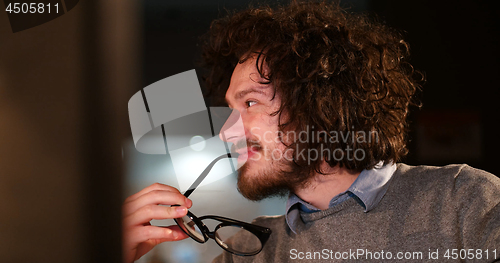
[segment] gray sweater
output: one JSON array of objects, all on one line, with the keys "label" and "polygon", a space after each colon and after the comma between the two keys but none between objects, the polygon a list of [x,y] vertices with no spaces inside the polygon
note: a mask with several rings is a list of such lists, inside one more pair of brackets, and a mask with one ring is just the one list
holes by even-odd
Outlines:
[{"label": "gray sweater", "polygon": [[[273,232],[262,251],[256,256],[247,257],[237,256],[224,252],[216,258],[214,262],[355,262],[489,262],[500,261],[500,179],[486,172],[463,165],[451,165],[443,167],[413,166],[398,163],[398,167],[390,183],[389,189],[376,208],[366,213],[363,208],[352,198],[332,208],[310,214],[301,213],[302,224],[300,224],[297,234],[293,233],[286,224],[284,216],[266,217],[258,217],[253,223],[271,228]],[[245,240],[237,235],[232,239],[236,246],[245,246]]]}]

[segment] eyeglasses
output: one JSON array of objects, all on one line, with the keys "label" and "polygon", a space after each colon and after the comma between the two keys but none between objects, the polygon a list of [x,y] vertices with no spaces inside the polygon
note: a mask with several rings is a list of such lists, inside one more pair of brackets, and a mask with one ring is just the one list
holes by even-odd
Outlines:
[{"label": "eyeglasses", "polygon": [[[176,222],[183,231],[193,239],[200,243],[208,242],[209,238],[214,239],[219,246],[230,253],[242,256],[250,256],[258,254],[262,249],[271,234],[271,230],[267,228],[255,225],[224,217],[210,215],[198,218],[188,210],[188,214],[184,217],[175,219]],[[222,222],[214,228],[216,229],[211,232],[201,220],[210,219]],[[238,233],[238,239],[245,239],[244,246],[234,244],[231,240]]]},{"label": "eyeglasses", "polygon": [[[271,234],[271,229],[224,217],[211,215],[207,216],[197,217],[189,211],[184,217],[174,219],[177,224],[183,232],[199,243],[206,243],[210,238],[215,240],[217,244],[225,250],[233,254],[241,256],[250,256],[258,254],[262,249]],[[197,179],[184,194],[186,198],[195,190],[208,174],[216,162],[224,158],[235,158],[239,155],[236,152],[229,154],[225,154],[220,156],[210,163]],[[215,227],[214,231],[210,231],[202,221],[206,219],[216,220],[222,222]],[[231,241],[237,233],[237,239],[245,239],[244,246],[236,245]]]}]

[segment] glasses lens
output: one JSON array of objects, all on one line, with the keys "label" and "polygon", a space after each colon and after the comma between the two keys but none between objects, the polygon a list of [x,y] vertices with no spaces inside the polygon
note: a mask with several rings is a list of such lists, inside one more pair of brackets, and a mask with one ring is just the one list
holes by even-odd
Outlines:
[{"label": "glasses lens", "polygon": [[[251,232],[239,227],[235,226],[224,226],[216,230],[215,239],[220,245],[226,249],[238,254],[247,254],[249,255],[258,253],[262,249],[262,245],[258,237]],[[232,238],[236,238],[240,240],[245,240],[245,242],[230,242]],[[235,236],[236,232],[239,235]]]},{"label": "glasses lens", "polygon": [[204,242],[206,241],[204,236],[203,233],[198,226],[190,217],[186,215],[186,216],[179,218],[175,219],[175,220],[182,229],[183,230],[194,239],[198,241],[199,242]]}]

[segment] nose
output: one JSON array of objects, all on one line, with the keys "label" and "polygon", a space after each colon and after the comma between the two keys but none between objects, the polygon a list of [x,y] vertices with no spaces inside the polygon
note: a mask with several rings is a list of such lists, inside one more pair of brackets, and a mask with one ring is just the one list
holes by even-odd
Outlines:
[{"label": "nose", "polygon": [[243,121],[240,114],[237,110],[233,109],[229,117],[224,124],[219,134],[220,139],[226,142],[228,142],[235,143],[245,137],[245,130],[243,125]]}]

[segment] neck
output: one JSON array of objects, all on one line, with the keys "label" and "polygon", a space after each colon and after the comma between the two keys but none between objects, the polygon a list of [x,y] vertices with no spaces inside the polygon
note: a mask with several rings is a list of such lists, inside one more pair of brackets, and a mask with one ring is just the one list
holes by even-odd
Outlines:
[{"label": "neck", "polygon": [[340,166],[330,167],[327,163],[322,167],[324,167],[325,174],[316,173],[306,185],[306,187],[300,189],[296,189],[294,193],[303,200],[316,207],[322,210],[328,209],[331,199],[337,195],[346,191],[353,183],[359,175],[360,171],[354,171],[338,167]]}]

